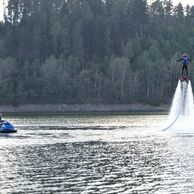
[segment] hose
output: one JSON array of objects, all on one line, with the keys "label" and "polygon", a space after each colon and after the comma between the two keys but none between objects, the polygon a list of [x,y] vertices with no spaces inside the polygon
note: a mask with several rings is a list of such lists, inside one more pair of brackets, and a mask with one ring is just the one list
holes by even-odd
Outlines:
[{"label": "hose", "polygon": [[165,131],[171,127],[172,127],[179,117],[181,113],[183,105],[184,100],[183,99],[184,94],[185,92],[185,88],[181,95],[181,102],[178,114],[177,115],[173,122],[167,127],[161,130],[164,131]]}]

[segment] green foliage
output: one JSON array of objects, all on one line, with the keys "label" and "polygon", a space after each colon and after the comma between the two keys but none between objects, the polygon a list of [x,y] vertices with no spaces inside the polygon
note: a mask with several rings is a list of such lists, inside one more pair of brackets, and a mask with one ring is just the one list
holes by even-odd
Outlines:
[{"label": "green foliage", "polygon": [[[163,102],[169,102],[174,91],[175,85],[180,73],[181,65],[176,64],[176,60],[182,52],[194,53],[194,7],[187,6],[185,9],[180,3],[174,7],[171,0],[158,0],[152,1],[152,4],[148,5],[146,0],[24,0],[9,0],[4,20],[0,25],[0,104],[35,103],[127,103],[141,102],[157,105]],[[194,68],[190,67],[190,75],[194,76]]]}]

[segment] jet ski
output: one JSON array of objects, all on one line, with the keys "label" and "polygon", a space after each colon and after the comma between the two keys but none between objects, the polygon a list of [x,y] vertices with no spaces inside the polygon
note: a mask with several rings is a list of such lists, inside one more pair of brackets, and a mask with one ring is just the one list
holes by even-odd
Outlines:
[{"label": "jet ski", "polygon": [[11,123],[7,121],[1,120],[0,123],[0,133],[13,133],[17,132],[17,130]]}]

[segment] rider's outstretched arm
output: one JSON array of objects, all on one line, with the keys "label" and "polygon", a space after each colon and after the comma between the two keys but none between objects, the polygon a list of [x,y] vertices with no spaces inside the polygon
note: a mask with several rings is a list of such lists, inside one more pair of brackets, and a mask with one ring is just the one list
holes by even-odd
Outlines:
[{"label": "rider's outstretched arm", "polygon": [[183,58],[182,58],[181,58],[176,61],[178,62],[183,60]]}]

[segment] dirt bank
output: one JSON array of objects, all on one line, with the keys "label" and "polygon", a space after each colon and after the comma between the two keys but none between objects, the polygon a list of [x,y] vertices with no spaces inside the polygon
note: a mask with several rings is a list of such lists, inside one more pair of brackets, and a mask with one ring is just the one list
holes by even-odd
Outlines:
[{"label": "dirt bank", "polygon": [[47,105],[31,104],[29,105],[21,105],[17,106],[5,105],[1,105],[0,108],[0,112],[6,113],[29,112],[144,112],[142,111],[149,112],[157,111],[160,112],[168,112],[169,108],[169,105],[165,105],[155,106],[140,104],[119,104],[115,105],[93,104],[59,104],[51,105],[49,104]]}]

